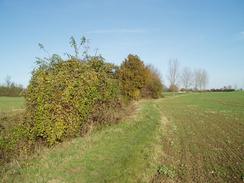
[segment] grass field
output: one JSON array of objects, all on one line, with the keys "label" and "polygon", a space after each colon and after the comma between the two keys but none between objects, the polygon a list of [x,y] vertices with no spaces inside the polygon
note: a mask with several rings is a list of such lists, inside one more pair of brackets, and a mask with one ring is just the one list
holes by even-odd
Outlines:
[{"label": "grass field", "polygon": [[24,97],[0,97],[0,112],[7,112],[15,110],[23,109],[25,104],[24,104],[25,102]]},{"label": "grass field", "polygon": [[74,139],[71,141],[62,143],[51,149],[47,149],[41,150],[39,154],[32,157],[27,161],[21,162],[13,162],[5,171],[2,178],[2,182],[242,182],[244,170],[244,92],[234,93],[211,93],[189,94],[170,96],[157,100],[142,101],[138,103],[139,109],[136,115],[116,125],[104,128],[84,137]]}]

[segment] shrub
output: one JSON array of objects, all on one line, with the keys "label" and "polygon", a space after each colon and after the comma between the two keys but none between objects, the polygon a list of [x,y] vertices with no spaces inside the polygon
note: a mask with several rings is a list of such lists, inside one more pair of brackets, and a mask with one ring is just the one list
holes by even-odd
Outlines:
[{"label": "shrub", "polygon": [[90,111],[88,123],[97,124],[99,124],[115,122],[119,119],[120,113],[120,111],[122,107],[122,102],[120,96],[120,92],[119,83],[117,79],[115,77],[115,67],[117,67],[112,64],[106,63],[104,63],[102,58],[100,57],[93,57],[93,58],[89,60],[88,64],[98,73],[99,73],[99,92],[101,96],[100,97],[94,104],[91,111]]},{"label": "shrub", "polygon": [[173,167],[168,166],[164,165],[160,165],[158,168],[158,172],[161,176],[162,175],[166,176],[170,178],[174,178],[176,175],[176,173]]},{"label": "shrub", "polygon": [[2,164],[8,161],[21,155],[23,156],[26,155],[32,150],[31,147],[33,144],[31,140],[31,134],[29,133],[29,129],[26,127],[24,122],[25,120],[22,113],[12,114],[5,114],[1,113],[0,116],[0,125],[1,123],[0,132],[0,164]]},{"label": "shrub", "polygon": [[175,85],[170,85],[168,91],[171,92],[178,92],[179,88]]},{"label": "shrub", "polygon": [[[142,97],[151,97],[156,98],[160,96],[162,92],[162,86],[159,75],[151,68],[145,66],[138,56],[134,55],[129,55],[127,59],[122,63],[120,67],[117,67],[112,64],[106,63],[102,57],[92,57],[87,54],[87,50],[82,52],[83,58],[79,58],[79,50],[80,46],[84,47],[86,43],[86,38],[81,39],[79,46],[73,37],[71,37],[71,47],[74,48],[75,56],[67,54],[69,59],[65,62],[59,55],[54,55],[50,58],[38,59],[37,62],[40,65],[33,71],[31,81],[25,93],[26,99],[26,116],[28,119],[26,125],[31,132],[30,136],[36,139],[42,139],[50,145],[65,138],[75,136],[87,130],[88,126],[111,122],[118,120],[118,116],[119,110],[123,104],[120,96],[129,100],[137,100]],[[39,44],[40,48],[46,51],[43,45]]]},{"label": "shrub", "polygon": [[121,91],[124,96],[130,100],[137,100],[141,98],[141,97],[148,98],[157,98],[162,96],[163,86],[158,72],[151,66],[145,66],[138,56],[133,55],[129,55],[127,59],[123,62],[117,71],[117,76],[120,82],[121,87]]},{"label": "shrub", "polygon": [[[31,80],[26,90],[22,92],[25,96],[26,100],[26,109],[24,113],[13,117],[0,117],[0,163],[4,163],[13,158],[33,152],[40,144],[44,144],[52,145],[59,141],[63,141],[65,138],[77,136],[86,132],[90,127],[117,122],[125,111],[123,109],[125,101],[136,100],[142,97],[149,97],[156,98],[161,96],[162,92],[162,84],[158,73],[150,66],[146,67],[139,57],[134,55],[129,55],[127,59],[118,67],[110,63],[106,63],[101,56],[89,56],[86,44],[87,40],[83,37],[78,45],[73,37],[71,37],[71,47],[74,48],[75,56],[67,54],[69,59],[64,60],[59,56],[54,54],[51,58],[37,58],[37,68],[33,70]],[[15,84],[11,84],[10,79],[7,79],[7,87],[14,89],[14,91],[24,90],[21,86],[14,88]],[[85,50],[82,53],[83,58],[79,58],[79,48],[84,46]],[[47,52],[42,44],[38,44],[40,48]],[[0,87],[0,95],[2,90],[6,90]]]},{"label": "shrub", "polygon": [[40,137],[46,141],[51,145],[58,141],[62,141],[64,138],[78,135],[84,126],[88,119],[91,111],[93,110],[97,103],[102,102],[115,101],[118,97],[118,89],[113,71],[113,65],[105,63],[101,57],[91,57],[86,61],[81,62],[75,59],[66,61],[60,60],[40,65],[33,73],[32,78],[26,92],[26,101],[27,115],[30,119],[30,127],[33,134],[36,138]]},{"label": "shrub", "polygon": [[157,98],[162,97],[163,89],[163,85],[161,81],[159,72],[154,68],[151,66],[147,66],[146,69],[147,73],[146,75],[146,79],[144,87],[143,86],[141,93],[142,91],[142,97],[147,98]]},{"label": "shrub", "polygon": [[128,55],[127,59],[125,59],[117,71],[117,76],[120,82],[121,90],[122,94],[126,97],[130,99],[134,99],[137,100],[141,98],[141,92],[140,90],[144,87],[146,80],[146,69],[144,64],[137,55]]}]

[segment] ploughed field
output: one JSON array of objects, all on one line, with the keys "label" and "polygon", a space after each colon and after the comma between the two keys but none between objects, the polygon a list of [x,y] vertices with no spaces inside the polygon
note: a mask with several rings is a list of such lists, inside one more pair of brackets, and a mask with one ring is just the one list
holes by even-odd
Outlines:
[{"label": "ploughed field", "polygon": [[161,174],[155,175],[153,182],[182,182],[244,182],[244,92],[234,92],[232,93],[213,93],[191,94],[166,98],[160,101],[160,110],[165,118],[165,127],[161,143],[163,147],[162,155],[160,160],[161,164]]},{"label": "ploughed field", "polygon": [[164,98],[155,100],[144,100],[137,103],[137,110],[132,115],[121,122],[92,132],[86,136],[67,141],[52,148],[46,148],[35,154],[27,160],[22,160],[14,161],[5,167],[3,167],[2,182],[155,182],[244,182],[244,92],[231,92],[229,93],[191,93],[172,96],[170,95]]}]

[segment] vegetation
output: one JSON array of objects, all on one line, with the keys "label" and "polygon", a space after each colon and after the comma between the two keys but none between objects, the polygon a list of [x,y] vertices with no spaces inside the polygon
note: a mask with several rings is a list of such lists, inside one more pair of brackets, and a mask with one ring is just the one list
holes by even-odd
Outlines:
[{"label": "vegetation", "polygon": [[180,72],[180,65],[177,59],[175,59],[169,61],[168,72],[167,78],[169,82],[169,86],[168,91],[173,92],[178,92],[179,90],[184,91],[203,91],[205,90],[209,80],[207,71],[204,69],[196,69],[193,73],[192,70],[190,68],[186,67]]},{"label": "vegetation", "polygon": [[9,168],[3,177],[3,182],[17,182],[21,181],[28,182],[47,182],[51,181],[62,182],[143,182],[149,182],[151,176],[157,168],[155,158],[157,154],[155,143],[159,141],[161,133],[160,113],[157,106],[154,102],[151,101],[138,104],[140,108],[138,114],[134,117],[129,118],[125,121],[119,124],[111,126],[95,132],[88,136],[74,139],[70,142],[65,142],[57,146],[53,149],[46,149],[41,151],[39,156],[24,162],[20,162],[20,167],[17,165]]},{"label": "vegetation", "polygon": [[179,63],[177,59],[173,60],[170,60],[169,63],[168,73],[167,77],[169,82],[169,90],[170,92],[174,92],[178,91],[178,86],[177,86],[179,82]]},{"label": "vegetation", "polygon": [[124,60],[117,72],[117,75],[121,84],[121,90],[124,96],[125,96],[129,99],[135,99],[137,100],[141,98],[141,90],[145,84],[146,80],[146,69],[144,64],[140,59],[138,56],[130,55],[129,55],[127,59]]},{"label": "vegetation", "polygon": [[[136,103],[138,109],[136,115],[131,115],[126,119],[122,117],[125,111],[125,106],[143,98],[150,99],[161,98],[164,86],[161,81],[159,72],[152,66],[146,64],[136,55],[129,55],[119,66],[109,63],[101,56],[92,56],[88,54],[87,39],[83,37],[78,45],[72,36],[69,44],[74,50],[74,55],[66,53],[67,59],[55,54],[46,58],[37,58],[37,67],[33,70],[31,80],[27,88],[24,92],[7,78],[5,88],[9,89],[8,94],[12,96],[24,94],[25,98],[0,97],[0,164],[2,165],[0,174],[3,182],[149,182],[216,182],[233,181],[237,182],[243,180],[243,153],[244,97],[243,92],[232,92],[231,87],[224,88],[225,93],[197,93],[187,94],[183,92],[178,93],[180,80],[184,86],[183,91],[204,91],[208,80],[207,72],[203,69],[196,70],[193,74],[190,68],[185,68],[182,74],[179,73],[179,62],[175,60],[169,62],[169,73],[168,77],[170,85],[168,90],[173,92],[164,94],[165,98],[156,100],[143,100]],[[42,44],[39,44],[40,48],[47,52]],[[73,137],[78,138],[68,141],[64,141]],[[115,125],[121,118],[123,122]],[[85,136],[86,132],[90,132],[90,136]],[[220,90],[209,90],[214,92]]]},{"label": "vegetation", "polygon": [[[145,66],[138,56],[129,55],[127,60],[119,67],[107,62],[100,56],[92,56],[88,55],[87,44],[87,39],[83,37],[79,44],[71,37],[70,44],[74,51],[74,55],[68,53],[66,59],[54,54],[51,56],[43,58],[37,58],[37,67],[33,70],[31,80],[25,92],[26,105],[24,113],[9,117],[5,115],[0,120],[5,124],[12,124],[7,127],[3,126],[0,136],[0,152],[1,162],[5,163],[12,159],[24,154],[26,156],[35,151],[36,146],[43,145],[51,146],[61,142],[68,138],[75,137],[83,135],[92,129],[107,124],[116,123],[121,117],[123,113],[122,108],[132,100],[136,100],[142,97],[159,98],[162,94],[162,86],[160,78],[157,72],[151,67]],[[47,53],[43,45],[39,43],[39,47]],[[79,52],[82,47],[83,51]]]},{"label": "vegetation", "polygon": [[67,137],[77,136],[86,125],[91,111],[95,106],[100,107],[95,104],[103,104],[103,108],[96,108],[97,113],[102,113],[102,110],[107,110],[112,105],[117,105],[114,103],[119,101],[119,92],[116,81],[113,75],[113,65],[104,62],[102,58],[98,57],[92,57],[83,62],[77,60],[73,60],[53,62],[47,65],[41,65],[33,72],[33,76],[27,89],[26,96],[26,108],[28,117],[30,117],[30,125],[35,137],[44,138],[50,145]]},{"label": "vegetation", "polygon": [[25,156],[29,148],[28,146],[30,145],[26,140],[29,133],[23,123],[24,119],[24,115],[25,101],[24,97],[0,97],[0,166],[11,160],[23,155]]},{"label": "vegetation", "polygon": [[2,166],[8,162],[14,159],[17,159],[22,157],[26,157],[30,154],[30,150],[33,150],[33,145],[32,141],[29,140],[31,136],[29,131],[26,127],[24,123],[25,119],[24,118],[23,113],[17,112],[9,114],[7,113],[1,113],[0,116],[0,165]]},{"label": "vegetation", "polygon": [[24,89],[22,85],[19,85],[11,81],[11,80],[10,76],[7,76],[5,80],[6,83],[2,85],[0,85],[0,96],[7,96],[16,97],[23,96]]},{"label": "vegetation", "polygon": [[244,103],[243,92],[232,92],[230,93],[201,93],[183,94],[175,96],[166,96],[164,99],[140,101],[137,105],[139,108],[137,115],[129,118],[121,123],[104,128],[102,130],[94,131],[91,135],[77,138],[59,145],[51,149],[42,149],[38,155],[32,157],[27,161],[23,161],[12,163],[10,167],[6,167],[2,176],[4,182],[50,182],[54,181],[59,182],[241,182],[243,178],[243,145],[244,115],[243,111]]},{"label": "vegetation", "polygon": [[241,177],[244,171],[243,163],[244,115],[243,111],[244,105],[244,92],[229,92],[227,93],[202,93],[184,94],[166,98],[160,101],[160,108],[164,118],[165,125],[161,145],[163,149],[161,153],[161,162],[159,162],[160,173],[156,172],[152,182],[238,182],[242,182]]},{"label": "vegetation", "polygon": [[[73,137],[78,135],[87,130],[88,126],[98,124],[115,122],[117,114],[122,104],[122,98],[127,98],[130,100],[136,100],[142,97],[150,97],[157,98],[162,95],[162,85],[159,76],[149,67],[145,67],[143,62],[137,56],[129,55],[119,68],[111,64],[105,62],[101,56],[91,56],[87,55],[87,51],[83,52],[83,58],[79,58],[79,48],[73,36],[70,43],[75,52],[74,56],[68,54],[69,59],[65,60],[55,54],[50,58],[45,60],[41,59],[38,60],[39,67],[34,70],[32,78],[26,92],[26,111],[28,124],[27,125],[30,129],[34,138],[42,139],[50,145],[59,142],[68,137]],[[84,37],[79,45],[82,46],[87,42]],[[144,92],[142,96],[142,88]],[[44,49],[42,45],[39,46]]]},{"label": "vegetation", "polygon": [[25,105],[25,101],[24,97],[0,97],[0,113],[3,112],[8,112],[24,109]]},{"label": "vegetation", "polygon": [[162,81],[161,82],[160,73],[152,66],[150,65],[146,67],[146,77],[145,84],[141,91],[141,94],[143,98],[154,98],[154,99],[162,97],[163,92],[163,88]]},{"label": "vegetation", "polygon": [[128,99],[131,100],[137,100],[143,97],[148,98],[159,98],[162,94],[163,86],[159,75],[157,71],[151,66],[145,66],[138,56],[134,55],[129,55],[124,61],[121,65],[117,71],[117,78],[118,78],[120,82],[120,86],[122,94]]}]

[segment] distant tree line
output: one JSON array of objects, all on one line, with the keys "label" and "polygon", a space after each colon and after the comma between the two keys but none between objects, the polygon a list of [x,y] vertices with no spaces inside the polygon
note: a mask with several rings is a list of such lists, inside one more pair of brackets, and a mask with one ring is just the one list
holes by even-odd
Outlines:
[{"label": "distant tree line", "polygon": [[15,83],[11,81],[11,77],[9,76],[7,76],[5,80],[5,83],[0,85],[0,96],[6,96],[15,97],[22,96],[24,91],[24,87],[22,85],[18,84]]},{"label": "distant tree line", "polygon": [[183,69],[181,72],[179,63],[177,59],[175,59],[169,61],[169,65],[167,78],[169,82],[169,86],[168,90],[174,92],[181,90],[182,91],[204,91],[208,83],[209,79],[207,72],[205,69],[196,69],[193,71],[188,67],[183,68]]},{"label": "distant tree line", "polygon": [[232,92],[237,90],[230,88],[232,89],[225,88],[222,88],[218,89],[211,89],[206,91],[213,92]]},{"label": "distant tree line", "polygon": [[216,88],[218,89],[214,88],[213,88],[207,91],[214,92],[229,92],[238,91],[242,91],[242,89],[238,89],[236,85],[234,88],[230,85],[226,86],[225,86],[221,88]]},{"label": "distant tree line", "polygon": [[[180,65],[177,59],[173,59],[169,61],[167,78],[169,83],[169,87],[164,86],[164,91],[177,92],[177,91],[192,92],[231,92],[236,91],[238,90],[236,84],[234,88],[233,89],[231,85],[222,87],[223,88],[218,88],[206,89],[207,86],[209,81],[209,77],[207,72],[205,69],[201,68],[192,70],[192,69],[188,67],[185,67],[181,70]],[[241,90],[243,89],[238,89]]]}]

